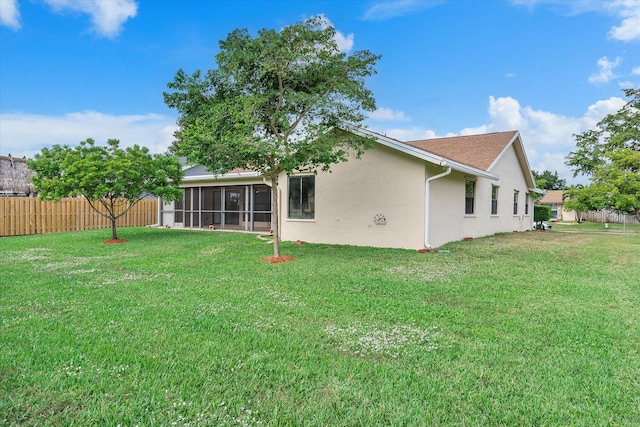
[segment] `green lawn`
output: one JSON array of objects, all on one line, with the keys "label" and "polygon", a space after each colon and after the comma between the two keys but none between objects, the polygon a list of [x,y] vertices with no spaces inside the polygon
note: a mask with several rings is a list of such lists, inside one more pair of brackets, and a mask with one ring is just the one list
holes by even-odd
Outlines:
[{"label": "green lawn", "polygon": [[556,224],[552,224],[554,231],[583,232],[619,233],[640,234],[640,225],[626,224],[610,223],[606,224],[593,222],[588,222],[578,223],[571,221],[565,222],[561,221]]},{"label": "green lawn", "polygon": [[295,425],[585,426],[640,425],[640,234],[561,233],[559,224],[552,231],[508,234],[445,245],[448,254],[341,246],[282,243],[282,252],[296,261],[271,265],[260,260],[271,255],[271,246],[255,235],[158,229],[121,229],[118,234],[130,242],[117,245],[101,244],[110,231],[104,230],[0,239],[0,425],[128,426]]}]

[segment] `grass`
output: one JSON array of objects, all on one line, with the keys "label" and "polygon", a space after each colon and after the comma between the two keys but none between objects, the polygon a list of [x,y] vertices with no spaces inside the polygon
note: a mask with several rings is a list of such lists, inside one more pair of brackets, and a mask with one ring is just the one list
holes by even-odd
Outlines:
[{"label": "grass", "polygon": [[0,239],[0,425],[132,426],[279,425],[517,425],[556,426],[640,425],[640,235],[563,233],[554,231],[507,234],[445,245],[450,252],[421,254],[410,251],[325,245],[283,245],[283,254],[296,257],[296,261],[273,265],[260,261],[271,254],[271,246],[254,235],[159,229],[122,229],[120,233],[129,243],[104,246],[105,230]]},{"label": "grass", "polygon": [[586,233],[587,232],[610,233],[619,233],[640,234],[640,225],[632,224],[626,224],[610,223],[606,224],[593,222],[587,222],[579,223],[571,221],[561,221],[553,225],[552,229],[555,228],[555,231],[576,232]]}]

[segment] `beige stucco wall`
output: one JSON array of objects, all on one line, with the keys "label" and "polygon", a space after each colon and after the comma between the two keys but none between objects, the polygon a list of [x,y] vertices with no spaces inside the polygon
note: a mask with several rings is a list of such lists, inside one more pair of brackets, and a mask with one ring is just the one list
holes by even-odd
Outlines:
[{"label": "beige stucco wall", "polygon": [[[344,244],[383,247],[391,247],[417,249],[423,247],[424,213],[424,192],[425,170],[424,162],[376,143],[374,148],[365,152],[361,158],[333,165],[331,173],[321,172],[316,176],[315,189],[315,218],[311,220],[295,220],[287,218],[288,179],[284,175],[280,180],[281,200],[281,236],[283,240],[299,240],[316,243]],[[374,224],[375,215],[383,215],[387,221],[385,225]]]},{"label": "beige stucco wall", "polygon": [[[288,188],[286,176],[281,179],[281,206],[285,212],[281,221],[282,239],[313,242],[418,249],[425,247],[425,179],[444,172],[445,168],[418,160],[377,144],[374,149],[367,152],[362,158],[333,166],[333,173],[320,173],[316,178],[316,215],[314,220],[290,220],[286,218]],[[526,180],[520,167],[515,150],[510,147],[491,172],[499,176],[498,180],[470,177],[454,170],[450,175],[431,181],[429,188],[428,246],[438,247],[448,242],[506,232],[531,230],[533,207]],[[465,181],[468,177],[476,180],[476,202],[474,215],[465,215]],[[498,215],[491,215],[491,197],[492,185],[498,185]],[[518,215],[513,215],[513,192],[519,190]],[[382,213],[387,220],[384,226],[374,224],[373,217]],[[525,215],[525,202],[529,205]]]},{"label": "beige stucco wall", "polygon": [[[425,247],[425,203],[426,179],[442,173],[446,168],[432,164],[376,143],[373,149],[366,151],[361,158],[333,165],[330,172],[318,172],[315,181],[315,217],[311,220],[288,219],[288,178],[284,173],[279,180],[280,222],[281,240],[319,243],[420,249]],[[501,232],[524,231],[532,229],[533,206],[525,177],[519,163],[515,150],[511,146],[490,172],[498,176],[498,180],[471,177],[457,171],[431,182],[428,189],[430,197],[428,220],[428,246],[439,247],[446,243],[469,237],[475,238]],[[476,179],[475,214],[465,216],[465,179]],[[215,181],[215,185],[241,185],[264,183],[259,177]],[[492,185],[498,185],[498,215],[491,215],[491,197]],[[186,181],[183,186],[214,185],[210,178],[200,181]],[[513,215],[513,193],[516,188],[519,192],[518,215]],[[163,216],[164,224],[173,224],[172,203]],[[376,224],[373,218],[379,215],[385,216],[385,224]],[[528,199],[529,209],[525,215],[525,199]]]},{"label": "beige stucco wall", "polygon": [[[430,200],[429,219],[429,231],[428,242],[431,247],[438,247],[448,242],[460,240],[465,237],[464,230],[465,192],[465,184],[464,175],[459,172],[453,171],[450,174],[442,178],[431,181],[429,185]],[[430,176],[435,176],[444,170],[434,165],[427,168]]]},{"label": "beige stucco wall", "polygon": [[[464,237],[479,237],[501,232],[524,231],[532,230],[533,205],[527,182],[520,166],[514,148],[510,147],[491,171],[500,178],[496,181],[479,177],[477,182],[476,207],[475,215],[465,217]],[[491,215],[491,194],[493,185],[498,186],[498,210],[497,215]],[[514,190],[518,190],[518,214],[513,214]],[[528,211],[525,215],[525,207],[528,203]]]},{"label": "beige stucco wall", "polygon": [[[453,170],[450,175],[431,181],[429,188],[430,198],[428,242],[431,247],[438,247],[448,242],[461,240],[465,238],[475,238],[502,232],[523,231],[530,230],[532,225],[533,207],[526,180],[519,165],[515,151],[511,146],[491,171],[498,176],[499,180],[469,176]],[[473,215],[465,215],[465,182],[468,178],[476,181],[475,206]],[[498,215],[491,215],[491,205],[492,185],[498,186]],[[513,214],[513,198],[514,190],[519,190],[518,216]],[[430,164],[427,168],[427,176],[433,176],[442,172],[442,168]],[[528,214],[525,214],[525,203],[529,203]]]},{"label": "beige stucco wall", "polygon": [[566,209],[564,204],[559,205],[558,214],[558,218],[559,220],[568,221],[576,221],[577,219],[577,215],[575,211]]}]

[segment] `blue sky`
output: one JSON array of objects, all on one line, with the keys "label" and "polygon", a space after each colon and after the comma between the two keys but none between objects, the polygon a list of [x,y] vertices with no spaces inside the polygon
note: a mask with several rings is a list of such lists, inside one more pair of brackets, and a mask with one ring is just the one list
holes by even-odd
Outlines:
[{"label": "blue sky", "polygon": [[346,52],[366,49],[382,56],[375,75],[367,83],[377,99],[378,110],[365,122],[370,129],[404,140],[520,129],[532,169],[556,171],[570,183],[586,182],[585,178],[573,178],[563,159],[575,146],[574,134],[592,128],[606,114],[617,111],[625,102],[621,88],[640,87],[640,0],[555,1],[551,0],[441,0],[260,1],[186,0],[0,0],[0,155],[31,156],[50,144],[75,144],[90,137],[104,143],[109,138],[119,138],[123,145],[139,144],[161,153],[171,144],[177,113],[164,105],[162,94],[180,67],[189,72],[214,68],[219,41],[235,28],[246,28],[254,35],[262,28],[279,28],[321,13],[337,29],[340,48]]}]

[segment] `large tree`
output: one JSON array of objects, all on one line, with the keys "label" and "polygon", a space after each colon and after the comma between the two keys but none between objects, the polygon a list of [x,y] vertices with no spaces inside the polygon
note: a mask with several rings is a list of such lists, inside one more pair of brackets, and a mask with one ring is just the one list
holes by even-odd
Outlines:
[{"label": "large tree", "polygon": [[65,197],[83,196],[94,211],[111,221],[112,239],[117,239],[116,220],[126,214],[135,204],[148,195],[159,196],[166,200],[178,200],[182,195],[182,191],[179,187],[183,174],[181,164],[175,156],[166,154],[150,154],[148,149],[137,145],[123,149],[119,148],[119,140],[109,139],[107,146],[96,145],[94,140],[88,139],[75,147],[55,145],[50,148],[44,148],[34,158],[27,161],[28,165],[35,173],[32,179],[40,198],[57,201]]},{"label": "large tree", "polygon": [[544,170],[541,174],[534,170],[532,172],[535,179],[536,184],[536,188],[547,190],[561,190],[566,188],[566,180],[559,178],[558,172],[552,172],[548,170]]},{"label": "large tree", "polygon": [[365,87],[365,78],[375,73],[374,67],[379,57],[365,50],[348,55],[340,51],[335,40],[336,31],[321,16],[283,28],[279,31],[262,29],[254,39],[245,28],[233,31],[220,44],[220,51],[216,57],[217,67],[203,76],[199,70],[190,76],[180,69],[168,87],[174,91],[164,94],[166,104],[181,113],[174,151],[187,156],[190,163],[205,165],[212,173],[221,173],[240,168],[259,172],[271,184],[274,237],[274,256],[280,256],[279,216],[278,179],[279,175],[305,171],[328,170],[333,163],[347,160],[351,154],[359,156],[372,144],[367,138],[331,131],[360,124],[366,117],[364,112],[376,110],[372,92]]},{"label": "large tree", "polygon": [[568,191],[569,200],[567,207],[578,210],[590,210],[611,209],[618,212],[631,214],[640,220],[640,89],[624,89],[624,94],[631,99],[618,112],[608,115],[599,122],[596,128],[575,136],[578,150],[569,153],[566,163],[574,169],[574,176],[580,173],[590,176],[591,184],[587,187]]}]

